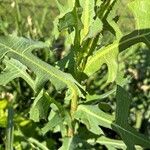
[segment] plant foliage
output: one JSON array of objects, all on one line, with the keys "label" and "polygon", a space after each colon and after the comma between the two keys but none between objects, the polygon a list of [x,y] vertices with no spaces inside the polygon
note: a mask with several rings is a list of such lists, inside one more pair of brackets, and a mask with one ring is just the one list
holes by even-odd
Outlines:
[{"label": "plant foliage", "polygon": [[[120,5],[120,1],[114,0],[103,1],[99,0],[66,0],[64,5],[57,0],[56,1],[60,14],[56,18],[54,22],[54,27],[53,34],[55,39],[62,35],[66,37],[65,44],[69,49],[68,53],[59,61],[54,66],[40,59],[34,52],[38,50],[48,49],[49,45],[45,42],[32,40],[27,38],[19,37],[14,35],[0,36],[0,59],[2,63],[2,70],[0,74],[0,85],[4,86],[17,78],[21,78],[34,90],[34,101],[30,110],[30,119],[37,123],[43,120],[47,121],[41,128],[44,135],[49,132],[57,133],[61,133],[61,143],[60,150],[72,150],[96,148],[97,144],[105,147],[110,150],[115,149],[124,149],[133,150],[143,148],[150,148],[150,138],[138,132],[129,122],[130,107],[132,100],[129,93],[124,89],[123,83],[125,80],[122,76],[120,67],[121,65],[119,59],[121,53],[127,50],[132,51],[132,46],[138,44],[143,43],[150,49],[150,11],[150,0],[134,0],[126,5],[134,17],[135,23],[135,29],[126,33],[121,30],[118,22],[122,19],[117,12]],[[106,96],[96,95],[97,96],[91,94],[88,88],[88,80],[102,68],[104,64],[107,66],[107,76],[100,80],[105,81],[105,87],[111,84],[113,85],[112,92],[104,93]],[[113,113],[107,109],[110,108],[109,104],[103,105],[101,102],[103,98],[107,98],[113,93],[115,93],[116,107]],[[62,94],[61,98],[54,96],[45,88],[48,83],[57,91],[57,94]],[[29,138],[28,141],[35,144],[41,149],[49,149],[47,145],[42,144],[34,139]],[[105,131],[106,129],[115,132],[116,137],[109,137]],[[104,43],[106,34],[107,33],[113,37],[108,43]],[[87,134],[81,129],[86,127]],[[23,136],[20,130],[19,135]],[[88,100],[89,96],[92,100]]]}]

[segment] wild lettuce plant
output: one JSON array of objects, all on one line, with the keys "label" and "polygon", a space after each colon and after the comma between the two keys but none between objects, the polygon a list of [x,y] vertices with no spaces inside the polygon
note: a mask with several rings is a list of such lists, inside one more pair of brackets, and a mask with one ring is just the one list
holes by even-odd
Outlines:
[{"label": "wild lettuce plant", "polygon": [[[135,23],[135,29],[126,34],[123,33],[118,24],[120,19],[117,13],[118,8],[120,5],[120,1],[114,0],[67,0],[64,6],[57,0],[56,1],[60,13],[56,18],[54,22],[53,36],[56,40],[62,34],[65,38],[65,44],[68,50],[64,57],[53,66],[34,55],[33,51],[39,49],[45,49],[50,46],[45,42],[19,37],[13,35],[0,37],[0,59],[5,67],[0,74],[0,85],[4,86],[15,78],[23,78],[33,90],[35,94],[35,99],[29,113],[30,113],[30,118],[35,122],[39,122],[41,118],[48,119],[48,122],[41,128],[43,135],[50,131],[55,132],[60,132],[62,139],[62,146],[58,149],[63,150],[93,149],[96,144],[104,145],[108,150],[117,149],[124,149],[133,150],[143,148],[150,148],[150,139],[133,128],[128,122],[130,106],[132,100],[128,93],[124,88],[125,79],[120,70],[119,54],[134,45],[142,42],[150,49],[150,0],[134,0],[128,3],[127,5],[134,17]],[[113,84],[113,89],[109,92],[99,95],[95,94],[91,94],[88,88],[88,79],[94,75],[106,63],[108,71],[105,77],[107,77],[105,85]],[[111,93],[115,93],[116,101],[115,113],[110,113],[102,109],[101,102],[103,98],[107,98]],[[49,82],[54,86],[58,93],[63,93],[63,96],[62,100],[52,97],[44,87],[47,82]],[[118,138],[109,137],[106,133],[107,130],[113,130],[118,137]],[[103,44],[103,42],[106,37],[106,31],[113,37],[110,42]],[[39,149],[49,149],[45,146],[40,146]],[[34,73],[34,77],[32,76],[30,72]]]}]

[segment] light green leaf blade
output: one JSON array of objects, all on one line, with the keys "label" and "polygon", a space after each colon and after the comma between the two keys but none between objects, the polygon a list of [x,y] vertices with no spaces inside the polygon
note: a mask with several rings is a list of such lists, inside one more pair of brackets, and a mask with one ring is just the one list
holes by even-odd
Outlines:
[{"label": "light green leaf blade", "polygon": [[[77,86],[77,83],[80,87],[80,84],[70,75],[61,71],[54,67],[46,63],[38,58],[34,55],[32,53],[33,49],[47,47],[47,45],[45,43],[41,42],[37,42],[27,39],[14,36],[4,36],[0,37],[0,57],[2,57],[5,55],[4,54],[11,58],[15,59],[19,61],[24,65],[30,69],[35,73],[36,77],[35,82],[35,86],[34,88],[38,91],[43,87],[44,83],[50,80],[57,90],[64,88],[67,85],[69,89],[71,92],[71,97],[77,97],[79,94],[79,90]],[[0,80],[0,85],[2,85],[1,81]],[[5,53],[4,51],[5,49]]]},{"label": "light green leaf blade", "polygon": [[49,121],[42,129],[42,133],[44,134],[51,130],[51,131],[57,126],[61,123],[62,124],[63,123],[63,119],[65,119],[61,116],[60,115],[57,111],[57,115],[56,113]]},{"label": "light green leaf blade", "polygon": [[75,118],[80,121],[87,126],[88,130],[89,130],[94,133],[99,135],[103,133],[99,126],[104,126],[102,127],[110,128],[111,130],[111,125],[114,120],[114,116],[109,115],[100,110],[97,105],[93,106],[87,105],[79,105],[76,113],[75,114]]},{"label": "light green leaf blade", "polygon": [[130,101],[131,100],[127,99],[127,95],[125,91],[118,88],[117,89],[117,95],[118,93],[117,100],[116,120],[115,117],[104,112],[100,110],[97,106],[83,105],[79,105],[76,113],[75,114],[75,118],[85,124],[88,130],[96,134],[101,134],[99,126],[105,127],[111,129],[112,129],[119,133],[128,148],[132,150],[136,145],[140,145],[142,147],[150,148],[150,141],[148,138],[141,134],[137,132],[134,128],[130,127],[127,121],[128,117],[130,102]]},{"label": "light green leaf blade", "polygon": [[[107,148],[108,146],[112,148],[116,149],[120,148],[118,149],[126,150],[127,146],[125,144],[122,140],[118,140],[112,139],[102,136],[99,138],[98,138],[96,142],[102,145],[105,145]],[[136,150],[141,150],[143,149],[139,146],[136,146]]]},{"label": "light green leaf blade", "polygon": [[[148,18],[150,18],[150,13],[148,13],[144,10],[149,10],[150,8],[150,2],[147,0],[144,1],[136,0],[129,4],[130,9],[133,11],[135,17],[136,23],[136,29],[139,29],[134,31],[129,34],[124,36],[120,39],[119,39],[121,35],[120,30],[119,30],[117,25],[113,22],[111,22],[112,27],[114,28],[116,32],[117,40],[112,44],[105,47],[103,47],[96,52],[88,59],[84,72],[86,74],[89,76],[99,70],[102,65],[103,64],[107,64],[108,70],[108,76],[107,83],[115,81],[118,69],[118,63],[117,61],[119,52],[125,50],[131,46],[140,42],[141,42],[145,43],[149,48],[150,46],[150,22]],[[108,16],[108,20],[111,20],[112,18],[112,14],[115,12],[111,12],[110,16]]]},{"label": "light green leaf blade", "polygon": [[104,145],[115,149],[120,148],[118,149],[126,150],[127,147],[126,146],[124,142],[120,140],[116,140],[112,139],[102,136],[99,138],[98,138],[96,142],[102,145]]},{"label": "light green leaf blade", "polygon": [[148,28],[146,29],[150,28],[150,18],[149,20],[150,16],[150,10],[149,12],[150,8],[150,1],[148,0],[135,0],[133,1],[128,4],[128,6],[132,11],[135,18],[136,24],[136,29],[144,29]]},{"label": "light green leaf blade", "polygon": [[31,137],[27,139],[28,142],[32,144],[37,146],[38,147],[42,150],[49,150],[45,145],[36,139],[32,137]]},{"label": "light green leaf blade", "polygon": [[83,0],[85,1],[81,0],[80,1],[79,0],[80,4],[83,9],[82,16],[81,15],[81,20],[83,24],[84,27],[83,28],[81,31],[81,40],[83,40],[88,33],[89,31],[89,29],[92,23],[94,15],[95,15],[94,8],[93,10],[95,3],[93,0]]},{"label": "light green leaf blade", "polygon": [[81,41],[86,40],[88,38],[94,37],[97,34],[102,30],[102,23],[99,18],[94,19],[95,15],[95,11],[94,10],[95,4],[94,0],[79,0],[81,6],[83,10],[82,12],[81,21],[83,25],[83,29],[81,31]]},{"label": "light green leaf blade", "polygon": [[63,145],[58,149],[61,150],[75,150],[75,147],[76,145],[73,140],[75,139],[73,137],[67,138],[68,137],[64,138],[63,139]]},{"label": "light green leaf blade", "polygon": [[103,64],[106,64],[108,68],[108,76],[107,83],[115,81],[118,70],[118,54],[120,50],[120,52],[124,50],[125,50],[131,46],[140,42],[141,42],[145,43],[149,48],[150,46],[150,29],[145,29],[141,30],[136,30],[127,35],[123,37],[122,37],[120,41],[116,41],[112,44],[107,46],[100,49],[96,52],[90,57],[88,59],[87,63],[85,67],[84,73],[88,75],[89,76],[98,71]]},{"label": "light green leaf blade", "polygon": [[60,12],[60,13],[55,19],[53,23],[54,25],[53,34],[55,38],[56,39],[57,39],[60,33],[58,29],[59,19],[63,18],[65,15],[66,14],[72,11],[74,7],[75,3],[75,0],[67,0],[63,6],[59,1],[60,0],[55,0],[57,5]]},{"label": "light green leaf blade", "polygon": [[40,119],[47,119],[48,114],[50,106],[50,101],[44,96],[43,89],[39,94],[34,101],[34,102],[30,110],[30,119],[34,120],[35,122],[39,122]]},{"label": "light green leaf blade", "polygon": [[86,41],[87,38],[91,38],[95,37],[98,33],[100,33],[101,30],[102,32],[102,23],[99,18],[95,18],[97,19],[93,20],[92,24],[90,25],[88,33],[85,39]]},{"label": "light green leaf blade", "polygon": [[118,48],[116,43],[114,43],[106,47],[100,49],[96,52],[90,57],[88,59],[84,72],[86,74],[89,76],[91,75],[100,69],[103,64],[107,64],[108,70],[108,76],[107,83],[112,82],[115,80],[118,69],[118,64],[117,60],[118,52]]},{"label": "light green leaf blade", "polygon": [[[110,5],[108,9],[105,10],[107,10],[105,14],[104,21],[105,19],[104,24],[106,23],[108,24],[107,27],[110,32],[111,30],[111,33],[115,34],[116,38],[117,39],[121,38],[123,36],[118,24],[117,25],[117,21],[116,23],[114,19],[116,17],[118,13],[117,12],[121,2],[122,1],[116,0],[113,1],[112,2],[111,0]],[[106,6],[107,8],[107,5]],[[115,31],[112,31],[113,30]],[[116,33],[113,33],[114,32]]]},{"label": "light green leaf blade", "polygon": [[14,59],[7,59],[7,57],[4,61],[4,63],[6,66],[4,70],[3,71],[2,73],[1,71],[0,77],[0,81],[1,85],[5,85],[11,81],[16,78],[21,77],[33,88],[31,89],[34,89],[34,85],[35,87],[33,80],[26,71],[27,71],[28,68],[22,64],[18,61]]}]

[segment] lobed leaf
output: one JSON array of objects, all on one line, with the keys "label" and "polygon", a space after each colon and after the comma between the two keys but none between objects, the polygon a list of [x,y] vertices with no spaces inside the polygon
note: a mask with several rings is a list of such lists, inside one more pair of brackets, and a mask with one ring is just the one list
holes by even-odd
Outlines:
[{"label": "lobed leaf", "polygon": [[100,110],[96,104],[96,106],[88,105],[79,105],[76,113],[75,114],[75,118],[82,122],[84,124],[85,124],[88,129],[89,130],[94,133],[99,135],[103,134],[103,133],[99,126],[102,126],[107,128],[111,128],[111,125],[114,120],[114,116],[109,115]]},{"label": "lobed leaf", "polygon": [[118,69],[118,64],[117,60],[118,52],[117,44],[115,43],[112,44],[106,47],[100,49],[96,52],[92,55],[94,56],[89,57],[86,65],[84,71],[84,73],[88,75],[89,76],[91,75],[100,69],[100,68],[103,64],[107,64],[108,70],[108,76],[107,83],[112,82],[115,80]]},{"label": "lobed leaf", "polygon": [[[90,57],[88,59],[87,63],[85,67],[84,73],[88,75],[89,76],[98,71],[103,64],[107,64],[108,70],[108,76],[107,83],[115,81],[118,69],[118,63],[117,61],[119,52],[125,50],[131,46],[140,42],[141,42],[145,43],[149,48],[150,46],[150,31],[149,26],[150,28],[150,23],[148,18],[150,18],[150,13],[147,13],[147,11],[150,7],[150,2],[146,0],[146,1],[135,0],[129,4],[130,9],[133,11],[136,21],[137,30],[134,31],[129,34],[124,36],[120,39],[121,34],[120,31],[116,25],[112,22],[112,28],[113,26],[116,30],[117,40],[112,44],[105,47],[101,48],[97,51]],[[109,21],[111,17],[109,15],[108,19]]]},{"label": "lobed leaf", "polygon": [[7,59],[7,57],[4,61],[5,65],[6,65],[5,69],[1,72],[0,77],[0,81],[1,85],[5,85],[11,81],[16,78],[21,77],[25,80],[26,80],[28,84],[32,87],[33,90],[34,88],[34,82],[33,80],[27,72],[27,70],[28,68],[18,61],[14,59]]},{"label": "lobed leaf", "polygon": [[85,124],[89,131],[90,131],[96,134],[103,135],[103,133],[99,127],[100,126],[108,128],[113,130],[119,133],[126,145],[128,149],[134,150],[136,145],[139,145],[146,148],[150,148],[150,141],[147,137],[142,134],[138,133],[135,129],[128,124],[129,109],[131,101],[130,100],[127,93],[124,89],[119,86],[118,85],[116,94],[117,96],[117,101],[116,116],[114,117],[113,115],[109,115],[98,108],[98,106],[86,105],[82,105],[84,104],[79,105],[76,113],[75,114],[75,118],[84,124]]},{"label": "lobed leaf", "polygon": [[[62,5],[59,1],[60,0],[55,0],[58,7],[60,13],[55,19],[53,23],[54,25],[53,34],[56,39],[57,39],[60,33],[58,29],[59,19],[63,18],[65,15],[66,14],[72,11],[75,5],[75,0],[67,0],[65,4],[66,5]],[[67,23],[66,21],[66,26],[68,26]]]},{"label": "lobed leaf", "polygon": [[83,29],[81,31],[81,41],[85,40],[85,39],[94,37],[97,34],[102,30],[102,24],[99,18],[94,19],[94,18],[96,15],[94,10],[95,4],[94,0],[79,0],[81,6],[83,10],[82,13],[81,20],[83,25]]},{"label": "lobed leaf", "polygon": [[46,120],[48,115],[51,102],[46,98],[45,97],[44,92],[43,94],[43,90],[42,90],[35,99],[33,104],[30,110],[30,119],[34,120],[35,122],[39,122],[40,119],[44,119]]},{"label": "lobed leaf", "polygon": [[[4,57],[5,55],[10,58],[17,60],[17,64],[19,64],[19,67],[22,64],[28,68],[32,71],[33,71],[36,76],[36,78],[33,82],[35,83],[32,86],[35,91],[39,91],[47,81],[49,81],[55,86],[57,90],[60,90],[65,87],[68,86],[69,89],[71,93],[71,97],[72,101],[73,99],[78,97],[80,92],[78,87],[77,85],[81,86],[80,85],[72,76],[68,74],[63,72],[41,60],[34,55],[32,53],[33,49],[48,47],[47,46],[46,44],[41,42],[37,42],[27,39],[14,36],[1,36],[0,39],[0,58]],[[31,84],[29,79],[28,78],[24,78],[29,85]],[[3,80],[1,80],[0,82],[0,86],[4,84]],[[17,77],[19,76],[22,77],[22,76],[21,72]],[[7,81],[13,78],[8,77]],[[1,73],[1,77],[3,76]],[[11,72],[11,70],[8,71]],[[11,73],[8,74],[11,75]],[[19,62],[21,63],[20,65]],[[26,75],[25,73],[24,76]]]},{"label": "lobed leaf", "polygon": [[119,50],[120,52],[124,50],[125,50],[131,46],[140,42],[141,42],[145,43],[149,48],[150,46],[150,29],[144,29],[142,30],[136,30],[129,34],[123,37],[120,41],[116,41],[112,44],[100,49],[96,52],[92,55],[94,56],[89,57],[85,68],[84,73],[88,75],[89,76],[93,74],[94,73],[99,70],[99,69],[103,64],[107,64],[108,70],[108,76],[107,83],[115,81],[118,69],[118,62],[117,62]]},{"label": "lobed leaf", "polygon": [[[111,149],[117,150],[118,148],[124,150],[126,150],[127,146],[126,147],[125,143],[121,140],[112,139],[102,136],[99,138],[98,138],[96,142],[102,145],[105,145],[108,149],[113,150]],[[141,150],[142,148],[140,146],[136,146],[136,150]]]},{"label": "lobed leaf", "polygon": [[123,140],[126,144],[128,149],[134,150],[135,149],[135,145],[139,145],[146,148],[150,148],[150,140],[146,137],[143,135],[139,133],[133,128],[128,124],[129,108],[130,108],[131,100],[129,98],[128,94],[122,87],[118,86],[117,89],[116,97],[117,101],[116,116],[115,122],[112,124],[112,128],[119,133]]}]

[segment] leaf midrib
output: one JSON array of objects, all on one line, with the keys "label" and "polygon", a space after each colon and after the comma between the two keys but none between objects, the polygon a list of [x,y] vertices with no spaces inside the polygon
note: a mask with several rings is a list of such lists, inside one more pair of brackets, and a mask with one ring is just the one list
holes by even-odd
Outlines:
[{"label": "leaf midrib", "polygon": [[[6,45],[2,43],[0,43],[1,46],[2,44],[2,46],[7,48],[14,53],[15,53],[20,56],[24,58],[28,61],[35,65],[44,71],[52,76],[53,76],[61,81],[65,83],[69,86],[72,91],[74,91],[74,93],[78,93],[76,92],[77,90],[74,84],[73,86],[71,81],[70,83],[70,81],[66,79],[64,80],[60,78],[58,77],[60,76],[57,76],[53,73],[47,70],[45,66],[45,68],[43,67],[39,64],[38,64],[31,59],[30,59],[25,55],[23,55],[24,53],[21,54],[17,52],[13,49]],[[32,47],[33,46],[29,46],[26,50]],[[9,51],[6,53],[5,53],[6,55]]]},{"label": "leaf midrib", "polygon": [[[110,125],[114,125],[116,127],[121,129],[122,130],[135,137],[138,139],[140,139],[145,142],[150,144],[150,142],[147,140],[143,139],[143,137],[139,136],[138,136],[130,131],[131,130],[126,130],[126,129],[113,122],[113,120],[111,120],[111,121],[104,118],[95,114],[96,113],[91,112],[86,108],[85,107],[80,105],[78,109],[81,109],[81,111],[84,111],[89,114],[96,117],[97,118],[104,121]],[[112,127],[111,128],[112,130]]]},{"label": "leaf midrib", "polygon": [[93,116],[94,116],[99,119],[104,121],[105,122],[110,125],[112,124],[113,120],[108,120],[102,117],[95,114],[96,113],[91,112],[86,108],[85,107],[80,105],[78,109],[81,109],[82,112],[83,110],[87,113]]}]

